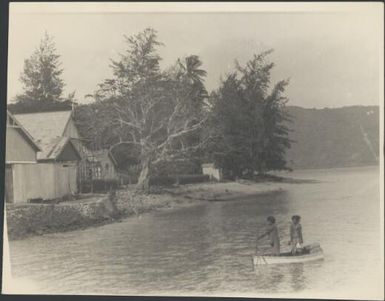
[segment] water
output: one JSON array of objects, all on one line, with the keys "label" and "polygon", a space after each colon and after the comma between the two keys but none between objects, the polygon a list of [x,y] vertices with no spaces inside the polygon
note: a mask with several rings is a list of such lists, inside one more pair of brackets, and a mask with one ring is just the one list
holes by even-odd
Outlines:
[{"label": "water", "polygon": [[[130,218],[118,223],[78,231],[40,236],[10,243],[11,266],[15,283],[26,279],[34,284],[40,293],[75,294],[213,295],[226,296],[279,296],[283,295],[328,298],[369,297],[376,298],[382,284],[380,277],[382,269],[380,244],[381,238],[379,185],[378,168],[367,168],[298,171],[292,174],[293,177],[313,179],[318,182],[302,184],[285,184],[282,192],[232,202],[209,202],[190,207],[185,207],[174,210],[163,210],[137,218]],[[314,263],[265,266],[254,272],[250,257],[255,251],[255,237],[264,229],[266,216],[274,215],[278,222],[282,245],[287,244],[289,219],[294,214],[301,215],[305,242],[319,242],[324,250],[326,260]]]}]

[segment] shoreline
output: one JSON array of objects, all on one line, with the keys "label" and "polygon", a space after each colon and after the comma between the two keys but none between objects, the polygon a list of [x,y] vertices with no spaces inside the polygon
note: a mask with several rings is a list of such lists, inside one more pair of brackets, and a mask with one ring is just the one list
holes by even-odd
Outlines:
[{"label": "shoreline", "polygon": [[175,187],[157,187],[152,194],[140,194],[128,189],[117,190],[114,198],[110,199],[108,195],[103,195],[55,204],[25,204],[6,207],[8,237],[10,241],[23,239],[44,234],[65,232],[101,226],[112,223],[119,222],[125,219],[161,210],[171,210],[183,207],[196,205],[203,202],[218,201],[229,201],[278,192],[284,190],[284,186],[291,185],[284,182],[274,182],[270,181],[262,182],[239,181],[232,182],[188,184]]}]

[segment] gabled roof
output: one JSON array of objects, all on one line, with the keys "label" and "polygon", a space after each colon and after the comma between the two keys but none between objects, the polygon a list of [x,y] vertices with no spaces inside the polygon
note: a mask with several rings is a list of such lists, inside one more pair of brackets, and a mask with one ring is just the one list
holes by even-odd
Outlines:
[{"label": "gabled roof", "polygon": [[17,130],[31,146],[36,152],[42,151],[41,150],[41,149],[37,143],[33,138],[31,135],[23,126],[17,119],[17,118],[7,110],[7,117],[8,117],[11,122],[12,120],[13,125],[8,125],[8,123],[7,122],[7,126],[11,126]]},{"label": "gabled roof", "polygon": [[54,159],[55,154],[60,154],[59,150],[63,148],[68,142],[68,139],[63,139],[64,131],[72,115],[72,111],[60,111],[56,112],[44,112],[21,114],[16,114],[16,117],[20,122],[29,132],[41,148],[41,153],[38,153],[38,159]]},{"label": "gabled roof", "polygon": [[44,154],[44,156],[38,153],[38,160],[56,160],[61,154],[67,145],[70,144],[71,146],[75,151],[76,155],[77,155],[79,160],[81,159],[81,155],[79,153],[77,149],[73,144],[70,138],[66,137],[59,137],[59,138],[52,140],[52,145],[46,146],[50,148],[49,152]]},{"label": "gabled roof", "polygon": [[93,157],[94,155],[96,161],[100,161],[104,157],[109,157],[113,163],[115,167],[117,167],[117,163],[115,159],[111,153],[108,149],[102,149],[93,152]]},{"label": "gabled roof", "polygon": [[72,143],[77,150],[79,154],[80,154],[83,159],[87,159],[91,157],[92,157],[92,153],[79,139],[75,138],[70,138]]}]

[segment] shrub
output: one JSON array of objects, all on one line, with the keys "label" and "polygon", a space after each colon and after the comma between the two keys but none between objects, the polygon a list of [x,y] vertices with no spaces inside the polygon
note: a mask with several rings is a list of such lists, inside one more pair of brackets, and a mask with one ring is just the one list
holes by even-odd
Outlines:
[{"label": "shrub", "polygon": [[80,191],[84,193],[87,192],[91,192],[91,186],[93,191],[94,192],[106,192],[111,190],[112,189],[117,189],[119,186],[119,180],[111,179],[106,180],[102,179],[93,179],[92,181],[90,180],[85,181],[81,183]]},{"label": "shrub", "polygon": [[176,183],[176,179],[175,177],[167,176],[157,176],[155,177],[151,177],[149,181],[150,186],[170,186]]},{"label": "shrub", "polygon": [[179,184],[184,184],[197,183],[208,182],[210,178],[209,179],[209,175],[197,174],[193,175],[180,175],[179,178]]},{"label": "shrub", "polygon": [[167,176],[163,176],[151,177],[150,180],[150,186],[170,186],[174,184],[177,184],[179,179],[179,184],[183,185],[184,184],[200,183],[209,181],[209,175],[195,174],[193,175],[181,175]]}]

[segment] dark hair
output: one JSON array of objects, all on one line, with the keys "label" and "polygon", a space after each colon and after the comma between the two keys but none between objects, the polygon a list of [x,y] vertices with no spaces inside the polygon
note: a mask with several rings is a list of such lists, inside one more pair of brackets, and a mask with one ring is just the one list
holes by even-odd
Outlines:
[{"label": "dark hair", "polygon": [[291,219],[294,221],[295,220],[299,221],[301,218],[299,215],[293,215]]},{"label": "dark hair", "polygon": [[275,218],[272,216],[268,216],[267,219],[267,221],[269,221],[274,224],[275,222]]}]

